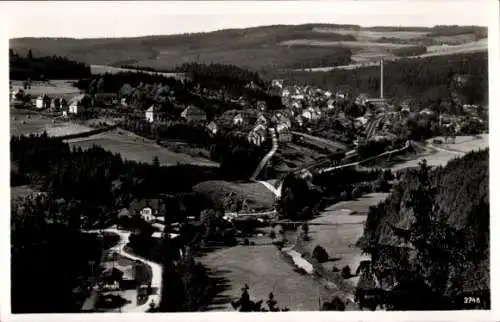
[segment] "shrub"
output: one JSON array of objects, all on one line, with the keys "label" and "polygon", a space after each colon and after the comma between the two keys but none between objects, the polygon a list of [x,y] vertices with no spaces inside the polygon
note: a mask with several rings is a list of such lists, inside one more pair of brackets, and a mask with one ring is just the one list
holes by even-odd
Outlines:
[{"label": "shrub", "polygon": [[331,302],[327,302],[323,303],[322,310],[323,311],[345,311],[345,305],[344,303],[339,297],[335,297]]},{"label": "shrub", "polygon": [[328,261],[329,257],[329,256],[325,249],[322,247],[318,245],[314,248],[312,255],[314,259],[321,263]]},{"label": "shrub", "polygon": [[352,275],[350,267],[347,265],[343,267],[342,272],[341,271],[342,278],[347,279],[351,277]]},{"label": "shrub", "polygon": [[360,197],[361,197],[361,192],[359,188],[360,187],[355,187],[352,191],[352,195],[351,193],[352,198],[356,199]]}]

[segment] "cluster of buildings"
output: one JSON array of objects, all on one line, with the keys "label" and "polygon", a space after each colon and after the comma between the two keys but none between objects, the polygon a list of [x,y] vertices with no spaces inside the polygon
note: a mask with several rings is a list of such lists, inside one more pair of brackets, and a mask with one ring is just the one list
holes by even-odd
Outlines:
[{"label": "cluster of buildings", "polygon": [[63,116],[68,116],[69,113],[74,115],[81,114],[83,110],[92,106],[93,104],[91,97],[85,94],[79,94],[74,96],[69,99],[63,96],[50,96],[46,94],[33,98],[26,102],[27,95],[24,90],[20,88],[17,88],[11,91],[10,100],[13,105],[29,103],[35,110],[45,110],[57,112],[61,112]]}]

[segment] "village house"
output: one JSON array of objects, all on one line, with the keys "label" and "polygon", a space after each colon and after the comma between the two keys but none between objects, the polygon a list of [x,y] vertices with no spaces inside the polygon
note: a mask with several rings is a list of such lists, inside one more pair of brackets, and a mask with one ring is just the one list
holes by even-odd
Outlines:
[{"label": "village house", "polygon": [[267,124],[267,120],[264,115],[260,114],[259,113],[259,117],[258,115],[256,122],[256,125],[261,125],[266,126]]},{"label": "village house", "polygon": [[38,96],[35,101],[35,107],[38,109],[43,109],[44,105],[44,100],[42,96]]},{"label": "village house", "polygon": [[425,115],[430,116],[434,115],[434,112],[432,111],[428,108],[425,108],[418,113],[421,115]]},{"label": "village house", "polygon": [[157,218],[164,217],[166,210],[166,205],[159,199],[134,199],[129,206],[129,213],[133,216],[139,216],[147,222],[151,223],[155,222],[162,221]]},{"label": "village house", "polygon": [[25,93],[23,89],[21,88],[17,88],[12,91],[11,92],[11,100],[16,100],[21,99],[23,98]]},{"label": "village house", "polygon": [[207,125],[207,129],[211,135],[216,135],[218,131],[218,129],[217,124],[213,121],[211,122]]},{"label": "village house", "polygon": [[145,112],[145,119],[150,123],[154,123],[158,118],[158,110],[159,110],[156,104],[152,104]]},{"label": "village house", "polygon": [[333,99],[329,99],[326,104],[327,105],[327,109],[330,110],[334,109],[335,107],[335,101]]},{"label": "village house", "polygon": [[124,107],[128,107],[128,99],[126,98],[121,98],[120,103],[121,106]]},{"label": "village house", "polygon": [[90,107],[91,101],[90,97],[84,94],[81,94],[76,96],[71,99],[68,105],[68,113],[73,114],[77,114],[81,113],[84,109]]},{"label": "village house", "polygon": [[309,107],[308,109],[304,110],[302,114],[302,118],[312,121],[319,120],[321,117],[321,112],[320,110],[315,108]]},{"label": "village house", "polygon": [[238,113],[233,119],[233,124],[236,125],[241,125],[243,122],[243,118],[241,114],[242,113]]},{"label": "village house", "polygon": [[257,146],[260,146],[266,139],[266,129],[262,124],[258,124],[252,131],[251,130],[247,137],[249,142]]},{"label": "village house", "polygon": [[290,90],[288,89],[283,89],[282,94],[283,97],[289,97],[290,95]]},{"label": "village house", "polygon": [[205,112],[199,108],[193,105],[189,105],[181,114],[182,115],[180,116],[188,122],[203,122],[207,120],[207,116]]},{"label": "village house", "polygon": [[281,79],[276,79],[272,80],[272,86],[275,87],[282,88],[283,86],[283,80]]},{"label": "village house", "polygon": [[304,121],[301,115],[297,115],[295,118],[295,122],[296,122],[298,126],[303,126],[304,122]]}]

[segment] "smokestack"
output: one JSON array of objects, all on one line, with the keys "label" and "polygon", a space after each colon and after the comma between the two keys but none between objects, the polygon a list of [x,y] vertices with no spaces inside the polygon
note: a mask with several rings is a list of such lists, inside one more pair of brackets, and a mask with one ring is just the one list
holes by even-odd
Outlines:
[{"label": "smokestack", "polygon": [[383,59],[381,59],[380,62],[380,98],[382,99],[384,98],[383,93],[383,76],[384,78],[383,69]]}]

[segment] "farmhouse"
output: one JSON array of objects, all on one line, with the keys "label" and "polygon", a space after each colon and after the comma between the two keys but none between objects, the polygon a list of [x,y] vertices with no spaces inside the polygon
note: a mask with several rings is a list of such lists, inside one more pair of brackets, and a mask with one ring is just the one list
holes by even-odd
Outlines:
[{"label": "farmhouse", "polygon": [[260,114],[257,119],[256,124],[257,125],[261,125],[265,126],[267,123],[267,119],[261,114]]},{"label": "farmhouse", "polygon": [[15,100],[20,99],[24,96],[24,90],[20,88],[17,88],[11,92],[11,100]]},{"label": "farmhouse", "polygon": [[199,108],[193,105],[189,105],[181,114],[181,117],[187,121],[190,122],[203,122],[207,120],[207,116],[205,112]]},{"label": "farmhouse", "polygon": [[154,104],[146,110],[145,115],[145,119],[150,123],[154,123],[158,118],[158,109],[157,105]]},{"label": "farmhouse", "polygon": [[44,106],[44,101],[42,96],[38,96],[36,99],[35,103],[35,107],[38,109],[42,109]]},{"label": "farmhouse", "polygon": [[266,130],[264,126],[260,124],[259,123],[248,135],[248,141],[253,144],[259,146],[265,141],[266,137]]},{"label": "farmhouse", "polygon": [[233,119],[233,124],[236,125],[241,125],[243,122],[243,118],[241,114],[242,113],[237,114]]},{"label": "farmhouse", "polygon": [[82,110],[90,106],[90,99],[88,96],[84,94],[80,94],[72,98],[69,103],[68,108],[68,112],[71,114],[77,114],[81,113]]},{"label": "farmhouse", "polygon": [[273,80],[272,81],[272,85],[273,87],[277,87],[282,88],[283,86],[283,80],[281,79],[275,79]]},{"label": "farmhouse", "polygon": [[164,216],[166,212],[166,205],[159,199],[135,199],[130,203],[129,207],[129,211],[131,215],[139,216],[143,219],[148,222],[152,222],[156,221],[158,217]]},{"label": "farmhouse", "polygon": [[218,128],[215,122],[211,121],[213,122],[210,122],[207,126],[207,130],[208,130],[210,134],[215,135],[217,134],[218,130]]}]

